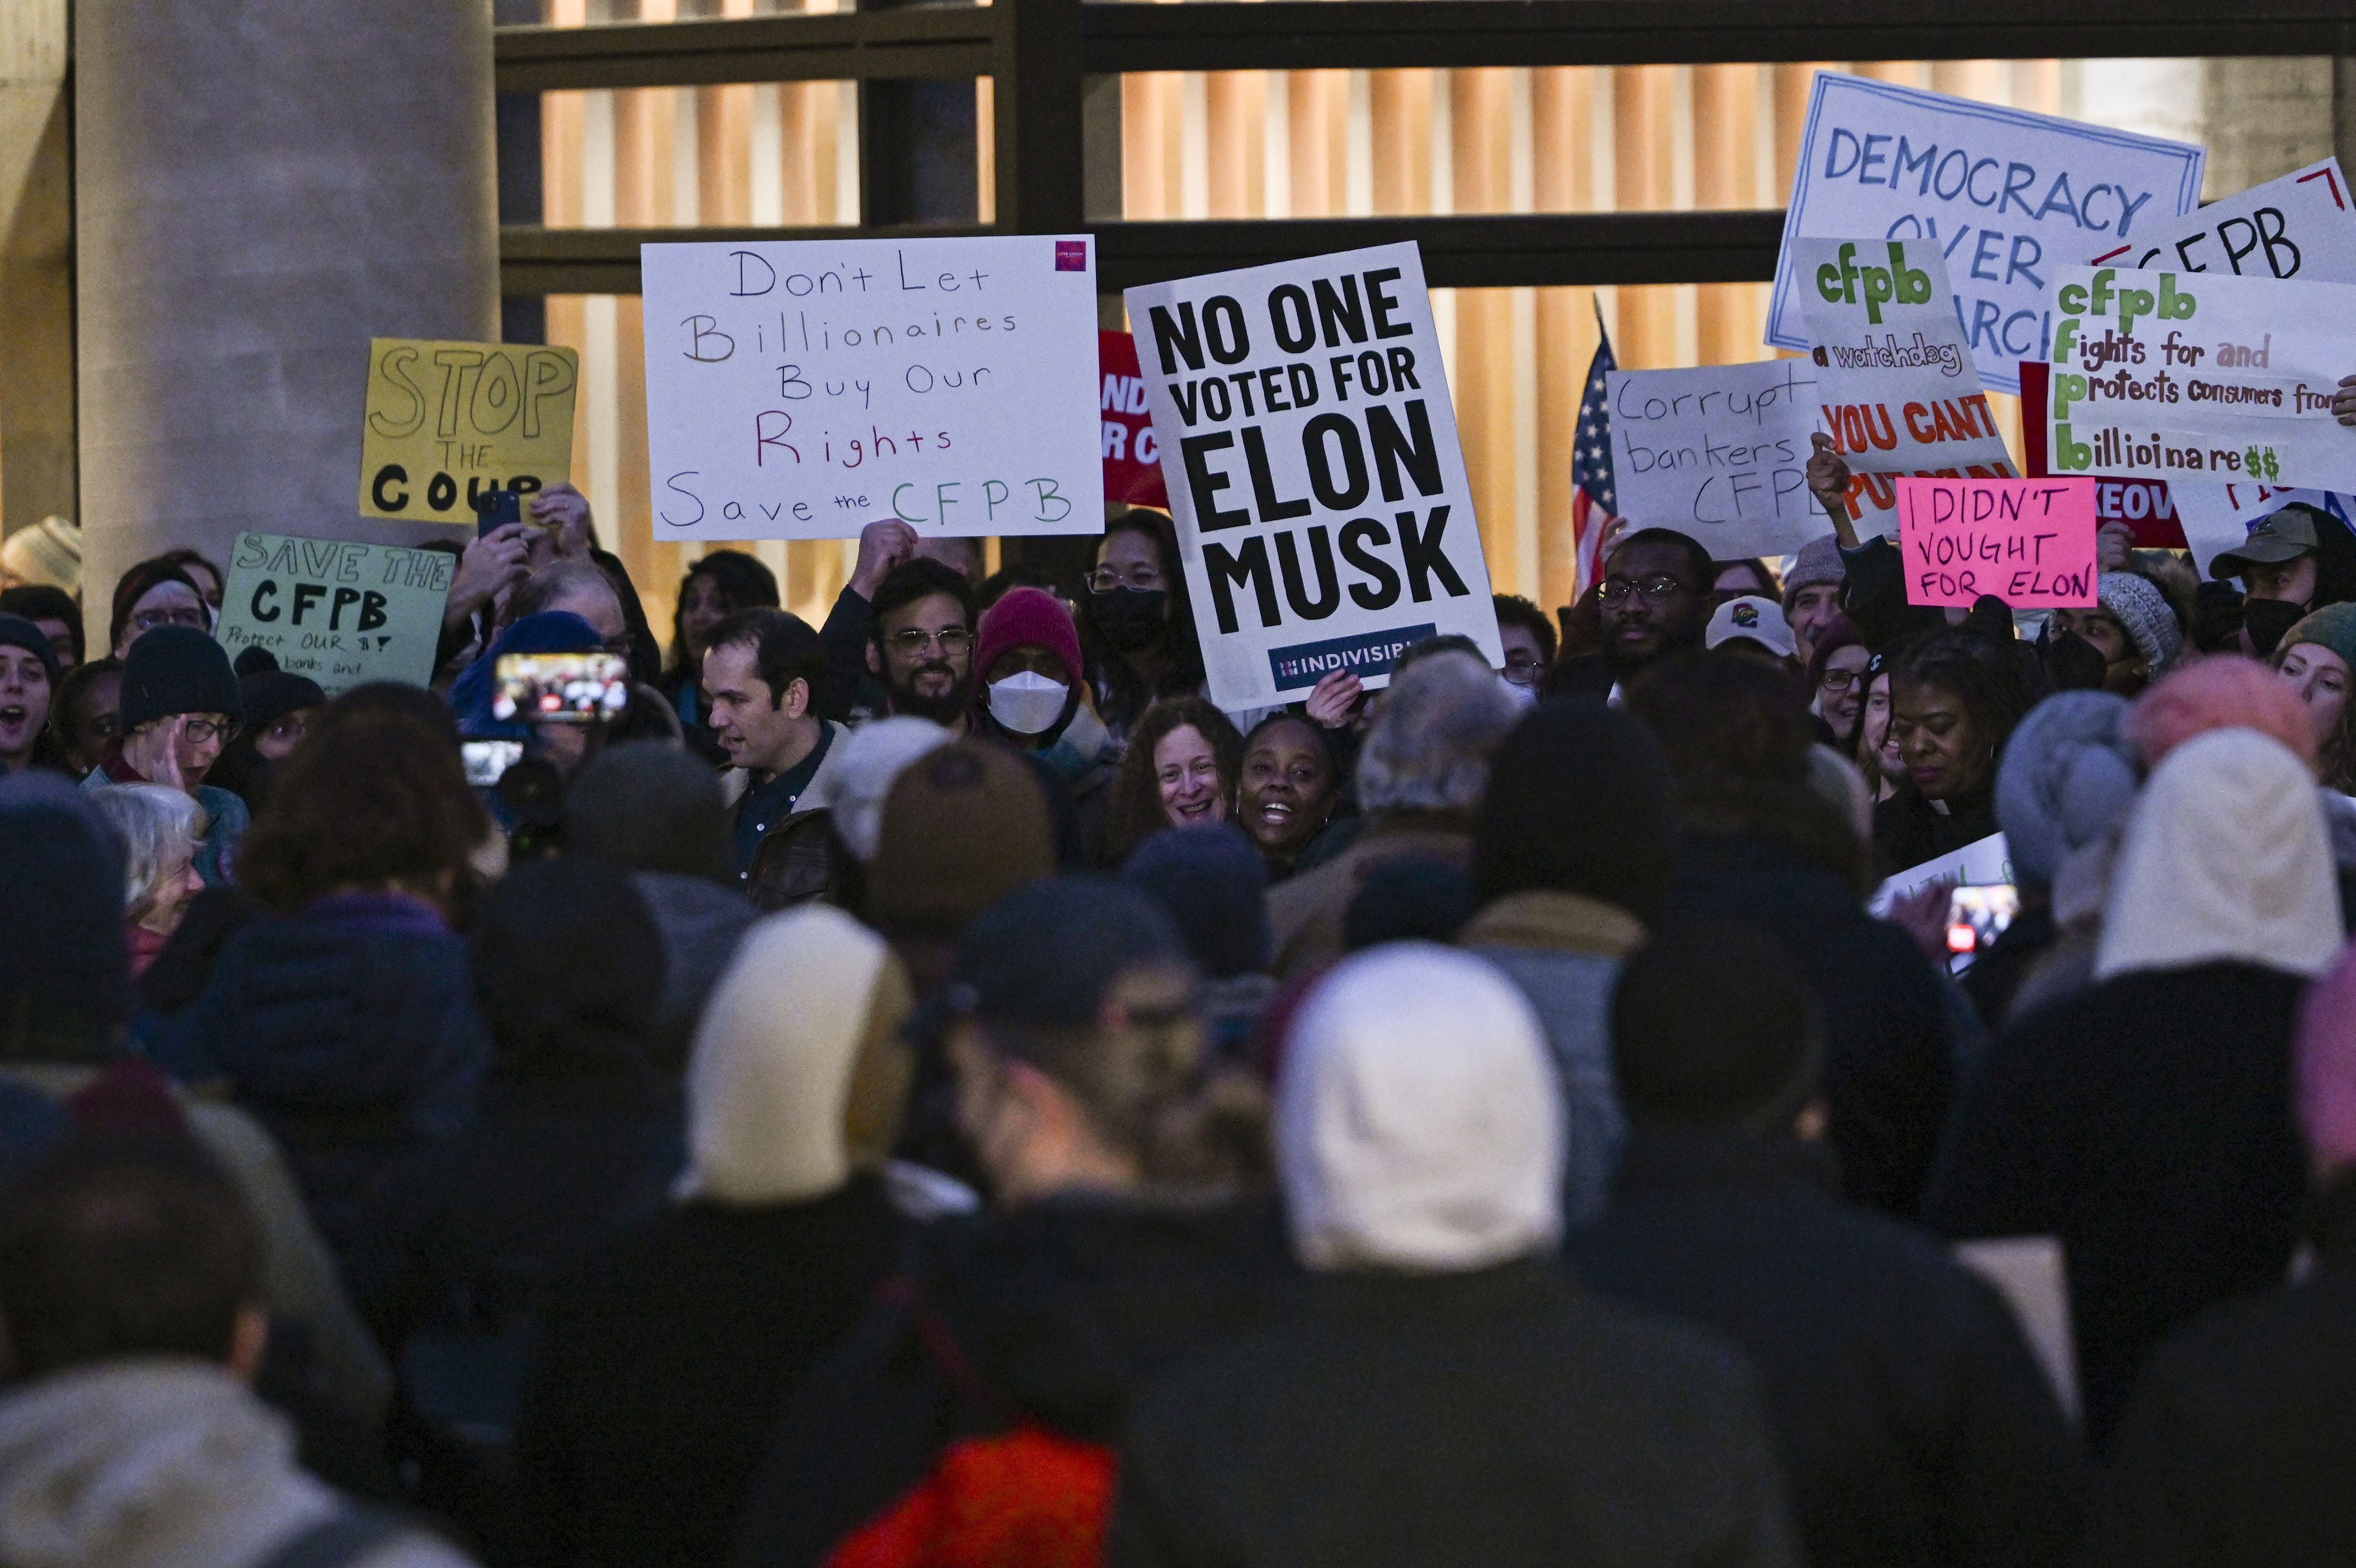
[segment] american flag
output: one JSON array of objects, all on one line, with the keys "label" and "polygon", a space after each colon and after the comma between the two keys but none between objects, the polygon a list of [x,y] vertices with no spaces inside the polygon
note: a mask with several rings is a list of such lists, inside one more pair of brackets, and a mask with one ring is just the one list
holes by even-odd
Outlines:
[{"label": "american flag", "polygon": [[1599,346],[1590,364],[1578,416],[1570,473],[1573,485],[1572,521],[1577,591],[1582,594],[1601,576],[1601,543],[1616,518],[1616,496],[1611,439],[1607,374],[1617,369],[1608,333],[1604,331],[1598,307]]}]

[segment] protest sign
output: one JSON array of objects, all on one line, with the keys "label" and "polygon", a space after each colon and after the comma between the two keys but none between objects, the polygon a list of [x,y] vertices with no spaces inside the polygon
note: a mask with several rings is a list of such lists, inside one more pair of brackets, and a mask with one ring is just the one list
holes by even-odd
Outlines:
[{"label": "protest sign", "polygon": [[1180,539],[1213,700],[1233,711],[1301,698],[1326,674],[1344,671],[1382,687],[1398,655],[1422,638],[1452,632],[1472,637],[1494,668],[1504,664],[1481,539],[1417,246],[1400,243],[1134,288],[1125,295],[1147,375],[1155,435]]},{"label": "protest sign", "polygon": [[2099,473],[2168,479],[2251,480],[2285,485],[2356,490],[2356,432],[2338,426],[2329,411],[2338,380],[2356,366],[2356,285],[2073,266],[2058,269],[2048,422],[2048,460],[2056,475]]},{"label": "protest sign", "polygon": [[444,551],[248,532],[238,535],[228,566],[217,636],[232,659],[247,646],[262,646],[275,656],[282,669],[314,679],[330,695],[374,679],[429,684],[456,558]]},{"label": "protest sign", "polygon": [[2097,548],[2093,481],[2062,479],[1957,479],[1909,477],[1899,480],[1900,539],[1907,602],[1913,605],[1970,607],[1983,595],[1995,594],[2014,609],[2085,608],[2096,603]]},{"label": "protest sign", "polygon": [[647,389],[655,534],[658,540],[851,538],[874,519],[897,517],[925,537],[1097,532],[1102,528],[1094,248],[1087,237],[1013,236],[642,245]]},{"label": "protest sign", "polygon": [[1783,359],[1690,369],[1607,373],[1617,511],[1635,527],[1668,527],[1700,541],[1715,560],[1783,555],[1832,530],[1831,519],[1806,486],[1805,470],[1816,421],[1815,371],[1806,360]]},{"label": "protest sign", "polygon": [[1789,241],[1784,257],[1808,271],[1804,318],[1812,344],[1819,414],[1855,472],[1906,474],[1962,466],[2005,474],[2010,457],[1994,421],[1973,358],[1954,321],[1943,262],[1934,249],[1918,242],[1826,240]]},{"label": "protest sign", "polygon": [[2145,269],[2160,266],[2192,273],[2211,272],[2312,282],[2356,283],[2356,211],[2336,157],[2330,157],[2201,208],[2177,220],[2157,224],[2132,242],[2109,246],[2087,259],[2090,265]]},{"label": "protest sign", "polygon": [[1767,342],[1782,347],[1811,347],[1805,312],[1815,271],[1794,252],[1800,239],[1863,236],[1916,241],[1939,251],[1957,288],[1955,319],[1987,387],[2017,392],[2019,360],[2043,357],[2051,329],[2052,268],[2113,241],[2130,240],[2197,206],[2205,155],[2198,146],[1937,94],[1845,74],[1820,72],[1815,80],[1774,284]]},{"label": "protest sign", "polygon": [[2252,525],[2293,502],[2311,505],[2347,524],[2356,517],[2356,496],[2314,489],[2285,488],[2243,482],[2223,484],[2182,483],[2171,487],[2179,502],[2183,530],[2196,567],[2203,579],[2210,578],[2215,557],[2245,543]]},{"label": "protest sign", "polygon": [[481,496],[504,489],[528,494],[569,479],[579,360],[573,349],[553,347],[378,338],[371,342],[363,430],[359,510],[365,516],[474,525]]},{"label": "protest sign", "polygon": [[1944,880],[1963,886],[2002,885],[2012,881],[2008,842],[2000,832],[1976,841],[1945,856],[1910,868],[1884,880],[1868,904],[1869,912],[1877,918],[1885,917],[1896,899]]},{"label": "protest sign", "polygon": [[[2095,485],[2097,526],[2122,523],[2132,530],[2134,546],[2146,549],[2185,549],[2188,542],[2168,484],[2159,480],[2097,475]],[[2051,366],[2030,360],[2021,364],[2023,475],[2040,479],[2051,475],[2046,449],[2048,386]]]},{"label": "protest sign", "polygon": [[1098,352],[1100,375],[1101,455],[1106,502],[1168,509],[1169,505],[1152,429],[1146,384],[1141,371],[1134,338],[1126,331],[1098,331]]}]

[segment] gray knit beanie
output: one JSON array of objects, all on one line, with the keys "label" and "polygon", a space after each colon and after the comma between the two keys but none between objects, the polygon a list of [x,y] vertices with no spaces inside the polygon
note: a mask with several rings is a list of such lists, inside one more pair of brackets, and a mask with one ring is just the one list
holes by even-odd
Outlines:
[{"label": "gray knit beanie", "polygon": [[2132,806],[2140,781],[2136,749],[2120,732],[2130,705],[2122,698],[2102,691],[2072,690],[2054,694],[2032,709],[2006,742],[1994,802],[2017,883],[2049,885],[2071,854],[2101,837]]},{"label": "gray knit beanie", "polygon": [[1783,605],[1788,616],[1799,591],[1813,585],[1844,583],[1847,576],[1846,565],[1835,536],[1828,534],[1807,542],[1797,553],[1793,565],[1783,577]]},{"label": "gray knit beanie", "polygon": [[2156,679],[2171,667],[2182,646],[2183,634],[2175,613],[2159,589],[2142,576],[2127,571],[2101,572],[2098,581],[2098,601],[2103,609],[2117,619],[2149,666],[2149,677]]}]

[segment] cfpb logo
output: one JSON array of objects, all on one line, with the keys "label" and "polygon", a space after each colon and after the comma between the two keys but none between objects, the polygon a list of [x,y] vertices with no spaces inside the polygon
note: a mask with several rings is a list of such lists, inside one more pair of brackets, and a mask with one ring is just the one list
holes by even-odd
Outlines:
[{"label": "cfpb logo", "polygon": [[1860,284],[1869,324],[1882,323],[1881,305],[1893,302],[1903,304],[1927,304],[1931,297],[1930,281],[1925,271],[1907,268],[1901,241],[1888,241],[1889,267],[1860,266],[1856,260],[1858,248],[1853,241],[1840,245],[1837,262],[1826,262],[1818,268],[1816,281],[1820,296],[1829,303],[1858,304]]}]

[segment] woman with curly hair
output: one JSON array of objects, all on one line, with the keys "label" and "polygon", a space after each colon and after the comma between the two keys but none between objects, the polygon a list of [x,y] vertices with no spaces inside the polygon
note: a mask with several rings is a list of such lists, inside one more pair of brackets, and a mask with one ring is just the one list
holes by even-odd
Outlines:
[{"label": "woman with curly hair", "polygon": [[1182,697],[1157,701],[1138,719],[1112,790],[1106,826],[1103,861],[1118,866],[1151,834],[1168,827],[1189,827],[1233,819],[1243,740],[1226,715],[1204,698]]}]

